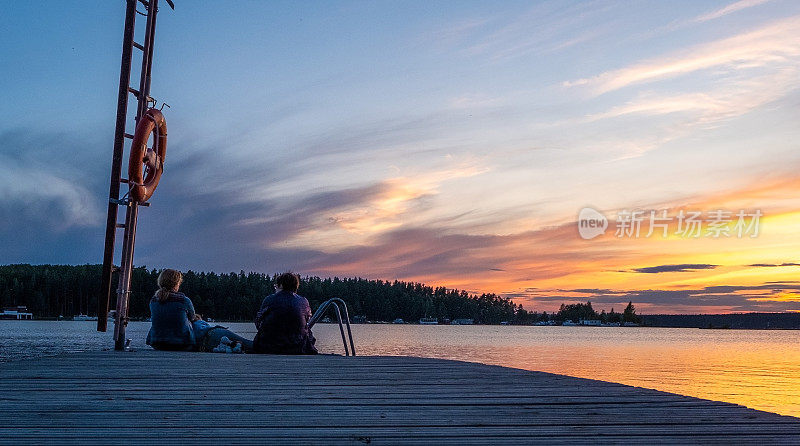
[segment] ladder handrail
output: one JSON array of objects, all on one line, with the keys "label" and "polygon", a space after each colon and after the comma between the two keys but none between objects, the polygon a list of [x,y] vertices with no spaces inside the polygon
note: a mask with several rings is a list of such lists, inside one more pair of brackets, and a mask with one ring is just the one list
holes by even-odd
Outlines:
[{"label": "ladder handrail", "polygon": [[[346,303],[341,298],[331,298],[320,305],[307,324],[308,328],[311,329],[322,317],[327,309],[331,306],[334,307],[337,318],[345,352],[345,356],[354,356],[356,355],[349,319],[349,315]],[[341,303],[344,313],[344,324],[347,329],[347,336],[349,339],[349,349],[342,322],[342,314],[339,303]]]}]

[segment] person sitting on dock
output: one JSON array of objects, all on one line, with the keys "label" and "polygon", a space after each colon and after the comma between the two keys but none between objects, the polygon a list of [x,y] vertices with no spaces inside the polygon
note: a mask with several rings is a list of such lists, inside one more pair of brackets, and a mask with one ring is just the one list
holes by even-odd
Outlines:
[{"label": "person sitting on dock", "polygon": [[[253,341],[240,336],[224,327],[219,325],[212,325],[202,319],[200,315],[196,315],[196,319],[193,323],[193,329],[196,339],[195,350],[203,352],[209,352],[216,351],[215,348],[222,347],[226,345],[236,351],[247,353],[252,353]],[[238,350],[237,345],[241,346]]]},{"label": "person sitting on dock", "polygon": [[227,337],[233,349],[237,343],[241,345],[241,350],[247,352],[252,349],[252,341],[239,336],[222,326],[213,326],[202,320],[200,315],[196,314],[191,300],[179,291],[182,280],[182,272],[172,269],[164,269],[159,275],[157,282],[159,289],[152,298],[149,305],[152,325],[147,337],[146,343],[158,350],[183,351],[211,351],[220,344],[223,339]]},{"label": "person sitting on dock", "polygon": [[255,319],[255,324],[258,331],[254,340],[254,353],[283,354],[317,354],[314,337],[307,323],[312,315],[308,300],[296,293],[299,287],[299,278],[295,273],[287,272],[277,277],[275,286],[276,292],[264,299]]},{"label": "person sitting on dock", "polygon": [[178,290],[182,281],[182,272],[172,269],[164,269],[159,275],[157,281],[159,289],[151,299],[149,304],[152,325],[147,337],[146,343],[155,349],[177,351],[183,350],[188,351],[193,349],[196,341],[192,323],[196,318],[194,307],[190,299]]}]

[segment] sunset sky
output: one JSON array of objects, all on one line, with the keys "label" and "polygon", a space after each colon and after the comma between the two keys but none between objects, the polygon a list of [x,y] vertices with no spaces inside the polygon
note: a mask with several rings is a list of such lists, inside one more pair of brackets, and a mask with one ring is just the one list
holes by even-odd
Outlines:
[{"label": "sunset sky", "polygon": [[[531,310],[555,311],[561,303],[592,301],[595,308],[619,310],[632,299],[640,313],[800,311],[800,2],[792,0],[691,1],[397,2],[176,2],[175,12],[163,4],[159,15],[152,95],[165,103],[170,138],[164,175],[150,207],[141,210],[135,264],[198,270],[279,272],[288,268],[305,275],[403,279],[507,296]],[[3,105],[0,109],[0,263],[101,263],[124,14],[124,1],[52,2],[4,2],[5,30],[0,36]],[[618,214],[633,211],[702,212],[705,226],[714,210],[761,212],[757,236],[677,236],[677,219],[650,237],[615,236]],[[610,220],[605,234],[587,241],[578,235],[577,217],[583,207],[595,208]]]}]

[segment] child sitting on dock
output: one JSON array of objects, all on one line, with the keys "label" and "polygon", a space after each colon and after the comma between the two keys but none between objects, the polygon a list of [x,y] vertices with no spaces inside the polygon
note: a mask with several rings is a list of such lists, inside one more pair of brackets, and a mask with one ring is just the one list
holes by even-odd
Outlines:
[{"label": "child sitting on dock", "polygon": [[219,345],[223,337],[241,344],[243,350],[249,352],[252,348],[252,341],[237,335],[224,327],[218,326],[213,326],[202,320],[201,316],[195,313],[194,307],[190,299],[179,291],[182,280],[182,272],[172,269],[164,269],[159,275],[157,282],[159,289],[152,298],[149,305],[152,325],[147,337],[146,343],[158,350],[183,351],[210,351]]},{"label": "child sitting on dock", "polygon": [[312,315],[308,300],[296,293],[299,287],[299,278],[295,273],[287,272],[277,277],[275,287],[276,293],[266,297],[263,302],[254,322],[258,331],[255,337],[253,347],[255,353],[286,354],[317,354],[314,337],[307,323]]}]

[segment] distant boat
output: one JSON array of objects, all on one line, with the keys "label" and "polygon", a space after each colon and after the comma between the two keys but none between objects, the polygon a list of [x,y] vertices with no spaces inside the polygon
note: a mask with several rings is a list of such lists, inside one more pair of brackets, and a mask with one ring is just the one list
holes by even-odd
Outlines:
[{"label": "distant boat", "polygon": [[579,325],[592,326],[601,326],[602,322],[601,320],[591,319],[581,319],[579,323],[581,324]]},{"label": "distant boat", "polygon": [[561,324],[564,326],[577,326],[580,324],[578,323],[574,322],[570,320],[566,320]]},{"label": "distant boat", "polygon": [[458,319],[454,319],[451,323],[451,325],[473,325],[474,323],[474,319],[462,318]]},{"label": "distant boat", "polygon": [[97,317],[85,315],[86,314],[80,314],[78,315],[73,317],[73,321],[97,321],[98,319]]},{"label": "distant boat", "polygon": [[402,318],[398,318],[393,321],[394,324],[404,324],[405,322]]},{"label": "distant boat", "polygon": [[438,323],[438,319],[436,318],[422,318],[419,320],[419,324],[424,325],[437,325]]}]

